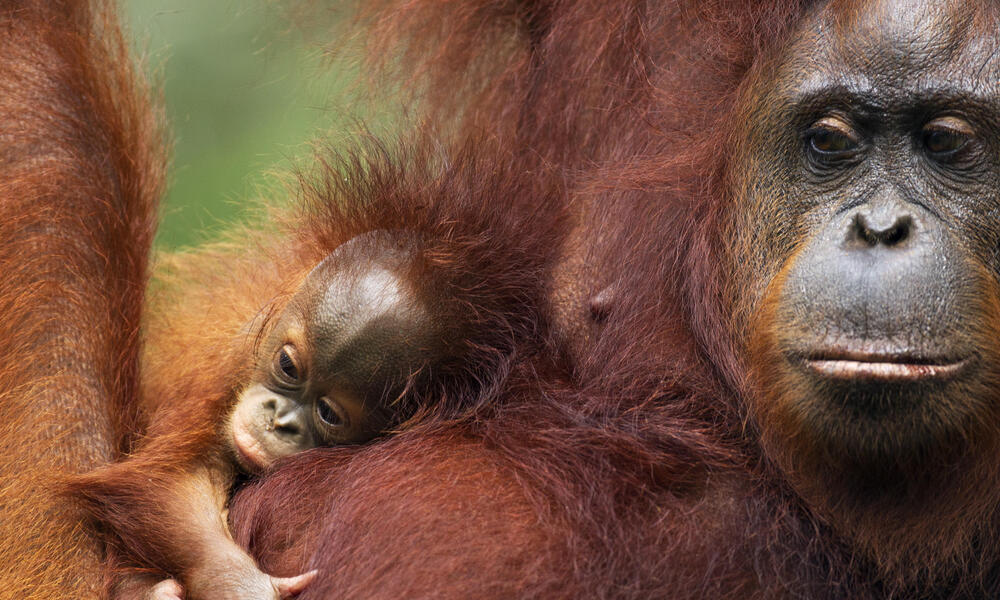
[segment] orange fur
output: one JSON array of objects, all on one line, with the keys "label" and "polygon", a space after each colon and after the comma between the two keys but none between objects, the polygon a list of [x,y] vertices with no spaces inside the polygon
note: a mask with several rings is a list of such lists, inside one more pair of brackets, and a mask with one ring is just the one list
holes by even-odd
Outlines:
[{"label": "orange fur", "polygon": [[[466,415],[489,403],[505,379],[510,361],[537,332],[540,290],[534,283],[542,279],[549,255],[542,242],[554,234],[561,210],[550,189],[539,188],[534,180],[503,168],[499,159],[484,160],[484,142],[475,155],[459,152],[444,158],[415,151],[391,153],[377,146],[335,164],[328,158],[318,179],[302,182],[303,196],[297,216],[269,220],[254,229],[238,229],[239,244],[223,242],[196,252],[167,258],[153,287],[143,364],[142,406],[149,425],[128,459],[73,479],[70,488],[108,530],[108,537],[128,563],[177,576],[196,568],[201,556],[188,544],[175,542],[198,538],[199,524],[181,502],[205,468],[216,470],[228,460],[221,427],[255,360],[256,343],[307,273],[344,241],[369,230],[405,230],[421,236],[420,257],[410,275],[418,292],[432,298],[434,311],[444,323],[448,359],[429,366],[429,383],[409,390],[405,402],[392,408],[415,422],[439,414]],[[472,190],[508,189],[516,181],[508,215],[484,205]],[[518,230],[524,215],[531,213],[550,226],[545,236],[533,240]]]},{"label": "orange fur", "polygon": [[[767,309],[754,313],[745,297],[765,290],[781,265],[755,271],[753,247],[734,247],[744,192],[755,183],[731,163],[740,130],[755,122],[743,102],[753,87],[773,75],[767,68],[812,3],[792,1],[472,0],[461,2],[386,0],[364,4],[359,22],[376,81],[407,86],[426,125],[415,132],[407,152],[339,162],[320,159],[315,179],[303,179],[293,192],[299,202],[288,214],[198,253],[167,259],[149,321],[140,401],[134,398],[134,355],[88,353],[84,364],[125,371],[107,406],[140,407],[149,430],[124,423],[126,433],[147,433],[134,446],[150,458],[90,475],[92,505],[133,564],[170,569],[185,558],[156,555],[156,539],[185,524],[159,506],[162,487],[216,443],[215,428],[239,376],[241,327],[263,307],[278,306],[296,278],[345,239],[372,228],[413,228],[429,239],[426,274],[478,319],[467,342],[468,368],[427,391],[415,417],[398,435],[362,447],[321,449],[289,458],[268,477],[245,488],[233,502],[232,530],[270,572],[322,571],[302,598],[351,597],[777,598],[992,597],[1000,586],[997,547],[954,503],[920,535],[864,541],[847,536],[768,454],[767,422],[769,384],[787,375],[771,369],[768,336],[777,335]],[[22,368],[55,348],[35,343],[63,313],[24,296],[25,282],[58,262],[50,255],[47,265],[30,264],[3,298],[22,342],[3,364],[23,408],[36,389],[62,391],[68,386]],[[911,586],[899,564],[899,546],[918,543],[935,525],[960,530],[947,552],[977,538],[973,560],[941,559],[919,547],[907,557],[929,563],[905,568],[935,574],[937,587]],[[52,572],[75,573],[93,563],[94,544],[79,536],[44,547],[42,555],[16,541],[14,565],[54,556]],[[992,479],[971,470],[961,488],[973,495],[974,514],[993,513]],[[80,247],[97,256],[134,256],[146,247],[84,237]],[[96,319],[119,297],[101,288],[79,291]],[[984,285],[983,330],[996,327],[995,286]],[[105,283],[92,269],[70,268],[57,282]],[[129,219],[128,243],[142,242],[145,221]],[[70,447],[57,457],[76,466],[94,466]],[[756,339],[740,340],[740,321],[757,319]],[[1,227],[33,218],[28,206],[19,206]],[[90,542],[90,559],[55,560]],[[130,295],[123,300],[126,327],[139,303]],[[442,134],[449,140],[441,154],[428,153]],[[21,92],[34,83],[2,76]],[[4,246],[19,254],[35,247],[17,242]],[[612,299],[593,312],[593,299],[607,293]],[[122,132],[106,114],[95,123]],[[33,455],[18,451],[9,455],[21,464]],[[59,92],[40,90],[41,97],[66,100]],[[104,230],[89,221],[81,236]],[[27,192],[47,189],[34,177]],[[84,170],[87,185],[104,181]],[[29,21],[32,36],[48,30]],[[131,270],[118,281],[138,282]],[[29,130],[46,131],[42,118]]]},{"label": "orange fur", "polygon": [[0,588],[4,597],[60,599],[95,597],[100,585],[101,545],[86,533],[81,511],[57,491],[60,477],[106,464],[127,447],[123,432],[135,430],[140,317],[155,206],[163,181],[163,158],[158,113],[150,109],[148,91],[129,58],[110,3],[14,1],[0,7],[0,131],[0,308],[0,403],[6,420],[0,440]]},{"label": "orange fur", "polygon": [[[743,219],[747,173],[732,163],[742,132],[758,122],[744,101],[756,85],[772,83],[769,67],[786,49],[791,32],[819,3],[792,1],[742,2],[707,1],[491,0],[456,2],[389,0],[360,3],[361,50],[380,89],[411,89],[418,114],[459,139],[486,130],[511,152],[522,170],[558,181],[565,189],[569,231],[552,241],[560,252],[547,288],[546,313],[553,323],[547,351],[566,372],[536,374],[533,356],[520,363],[496,410],[472,423],[433,419],[388,443],[298,457],[273,476],[237,496],[233,530],[269,565],[295,559],[322,571],[306,598],[342,591],[349,597],[395,597],[413,589],[434,589],[437,597],[744,598],[837,598],[992,597],[1000,587],[1000,551],[992,541],[996,509],[995,475],[979,467],[960,474],[969,513],[949,502],[908,506],[926,521],[909,534],[887,535],[891,522],[865,540],[847,534],[815,498],[802,495],[768,453],[757,418],[776,395],[753,386],[751,366],[767,379],[768,354],[742,337],[751,297],[763,292],[782,265],[756,265],[754,247],[737,247],[736,233],[756,225]],[[462,456],[474,460],[502,457],[494,473],[514,472],[515,478],[481,486],[461,479],[462,466],[449,463],[445,474],[413,457],[445,453],[454,438],[470,441]],[[442,479],[456,482],[451,493],[464,499],[454,523],[433,521]],[[314,550],[286,546],[279,515],[305,530]],[[462,537],[470,531],[524,543],[483,550]],[[984,285],[983,329],[992,331],[995,286]],[[600,319],[591,319],[591,301],[609,289],[613,297]],[[391,530],[372,527],[340,536],[354,521],[394,523]],[[977,22],[995,6],[957,2]],[[520,521],[521,497],[529,498],[537,526]],[[402,507],[390,490],[401,480],[411,484]],[[295,504],[304,495],[322,499],[322,509]],[[993,421],[962,431],[993,436]],[[452,573],[476,573],[476,582],[452,581]],[[538,563],[523,566],[533,544],[539,546]],[[774,336],[766,319],[751,331]],[[498,505],[482,499],[495,493],[511,499]],[[832,2],[844,13],[861,2]],[[393,539],[419,540],[412,546],[390,544]],[[959,560],[937,554],[959,549]],[[923,535],[933,544],[913,549]]]}]

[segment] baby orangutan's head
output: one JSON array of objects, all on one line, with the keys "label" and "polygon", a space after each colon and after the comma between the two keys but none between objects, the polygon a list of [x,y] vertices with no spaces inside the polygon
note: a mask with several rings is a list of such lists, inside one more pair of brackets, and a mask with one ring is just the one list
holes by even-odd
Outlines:
[{"label": "baby orangutan's head", "polygon": [[277,459],[318,446],[365,442],[399,420],[391,404],[403,394],[409,379],[442,355],[441,318],[415,285],[417,245],[412,235],[375,231],[355,237],[332,252],[309,273],[278,318],[261,347],[251,380],[241,390],[229,421],[229,433],[240,466],[253,473],[265,469]]}]

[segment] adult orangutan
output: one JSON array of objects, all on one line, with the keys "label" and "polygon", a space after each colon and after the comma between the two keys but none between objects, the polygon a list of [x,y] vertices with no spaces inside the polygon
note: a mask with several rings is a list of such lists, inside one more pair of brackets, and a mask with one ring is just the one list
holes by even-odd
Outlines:
[{"label": "adult orangutan", "polygon": [[[563,257],[551,280],[539,270],[537,284],[548,292],[549,347],[527,340],[489,402],[464,415],[433,414],[394,436],[362,447],[316,450],[290,458],[237,497],[229,524],[267,573],[319,572],[301,597],[826,598],[990,598],[1000,593],[996,468],[990,459],[999,438],[994,394],[999,220],[996,205],[1000,6],[985,1],[667,2],[557,2],[385,3],[371,21],[377,48],[405,48],[385,62],[431,78],[418,83],[430,120],[462,137],[486,128],[506,151],[501,177],[478,189],[472,176],[456,187],[495,199],[539,189],[563,189],[574,220],[565,238],[551,234]],[[552,220],[526,218],[505,234],[536,240]]]},{"label": "adult orangutan", "polygon": [[[1000,7],[990,2],[833,1],[827,2],[487,2],[450,5],[388,2],[371,13],[374,48],[399,50],[384,62],[401,72],[431,74],[419,87],[435,120],[459,114],[458,131],[487,127],[531,169],[544,164],[564,179],[575,218],[550,295],[556,346],[570,374],[512,384],[497,413],[469,423],[432,423],[370,448],[298,457],[237,499],[234,528],[265,565],[319,569],[320,575],[303,597],[355,597],[844,598],[988,598],[1000,593],[998,429],[996,356],[1000,222],[997,209]],[[294,499],[325,489],[324,528],[309,527],[291,542],[281,520],[302,523],[316,514]]]}]

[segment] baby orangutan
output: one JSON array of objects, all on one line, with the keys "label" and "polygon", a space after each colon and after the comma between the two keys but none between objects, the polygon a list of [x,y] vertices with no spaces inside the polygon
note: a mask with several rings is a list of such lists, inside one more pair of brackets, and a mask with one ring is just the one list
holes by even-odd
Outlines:
[{"label": "baby orangutan", "polygon": [[[414,284],[415,237],[404,233],[375,231],[343,243],[310,271],[280,311],[268,316],[263,313],[234,335],[244,341],[230,364],[238,377],[220,388],[219,398],[184,398],[184,381],[175,382],[178,399],[155,404],[147,438],[134,455],[109,467],[84,476],[70,485],[109,532],[113,544],[129,562],[161,570],[176,579],[132,575],[114,589],[116,598],[195,599],[272,599],[293,596],[307,585],[316,572],[282,578],[261,573],[252,558],[231,540],[226,519],[226,505],[238,470],[256,475],[282,457],[320,446],[362,443],[399,423],[412,413],[406,397],[412,385],[446,353],[441,327],[445,319],[431,295]],[[199,419],[216,419],[215,429],[191,422]],[[206,431],[210,434],[192,438],[188,431]],[[197,367],[192,377],[207,377]]]},{"label": "baby orangutan", "polygon": [[[418,300],[401,272],[408,266],[407,252],[385,242],[378,233],[353,239],[333,253],[309,274],[264,341],[253,375],[238,396],[226,429],[238,465],[249,473],[259,472],[279,458],[318,446],[363,443],[398,421],[390,403],[398,399],[405,385],[417,369],[433,363],[434,352],[441,350],[434,309]],[[359,265],[349,257],[378,258],[370,264]]]}]

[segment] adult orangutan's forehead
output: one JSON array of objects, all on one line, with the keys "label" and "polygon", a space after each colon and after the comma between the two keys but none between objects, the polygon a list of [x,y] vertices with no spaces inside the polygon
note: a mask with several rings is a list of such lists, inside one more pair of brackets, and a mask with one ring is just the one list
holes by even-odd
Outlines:
[{"label": "adult orangutan's forehead", "polygon": [[939,50],[960,42],[965,30],[969,27],[971,19],[982,7],[980,2],[973,0],[879,0],[860,2],[856,0],[832,0],[823,12],[822,17],[834,26],[834,32],[849,43],[853,38],[864,43],[884,39],[911,47],[915,50]]},{"label": "adult orangutan's forehead", "polygon": [[994,3],[977,0],[878,0],[867,2],[852,0],[834,0],[818,8],[801,24],[796,40],[785,52],[786,61],[799,80],[799,92],[808,93],[813,88],[835,85],[861,90],[873,88],[884,90],[923,90],[941,85],[967,87],[969,93],[982,92],[984,85],[995,86],[1000,69],[1000,58],[995,51],[1000,43],[997,9]]}]

